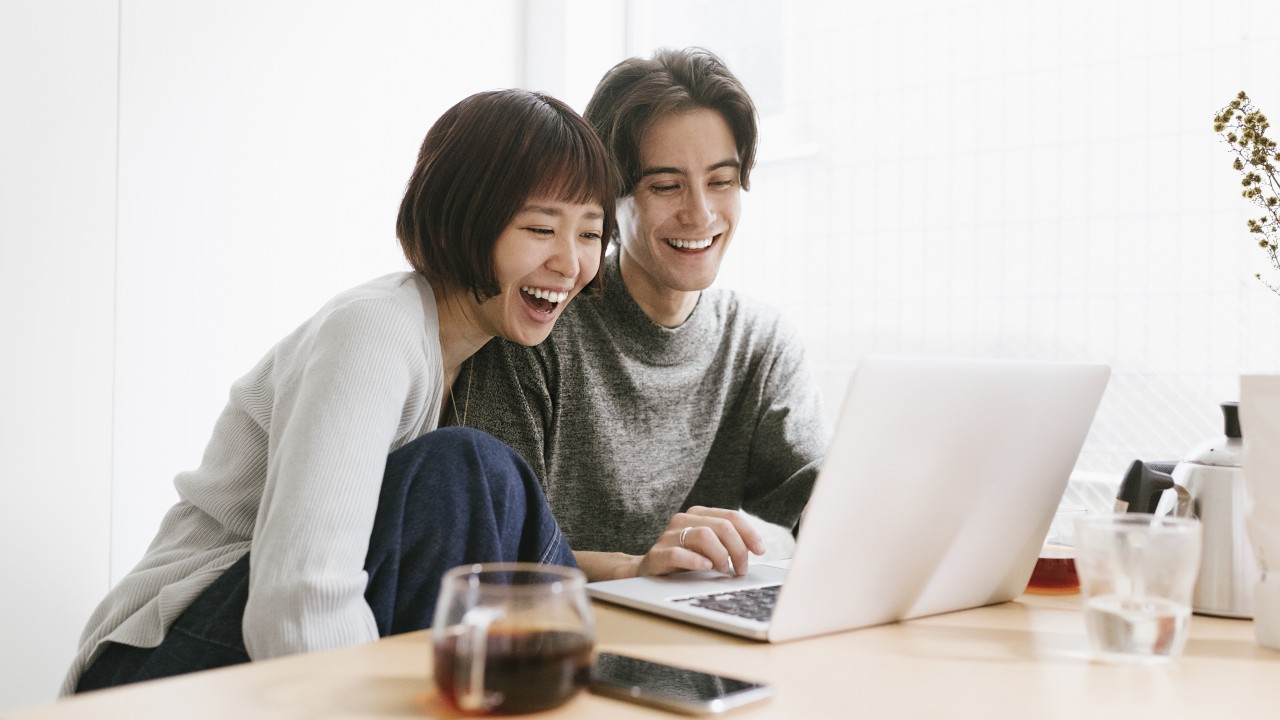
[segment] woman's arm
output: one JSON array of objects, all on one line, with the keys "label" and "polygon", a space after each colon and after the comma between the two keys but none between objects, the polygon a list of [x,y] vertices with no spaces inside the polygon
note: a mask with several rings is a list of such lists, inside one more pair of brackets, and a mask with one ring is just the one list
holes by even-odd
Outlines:
[{"label": "woman's arm", "polygon": [[243,623],[245,644],[251,658],[257,659],[340,646],[378,638],[377,628],[364,596],[367,580],[364,565],[388,452],[405,417],[412,415],[409,398],[422,396],[421,384],[426,376],[422,354],[422,332],[393,300],[356,302],[339,309],[299,337],[292,358],[277,362],[278,386],[271,416],[267,477],[250,553],[250,590]]}]

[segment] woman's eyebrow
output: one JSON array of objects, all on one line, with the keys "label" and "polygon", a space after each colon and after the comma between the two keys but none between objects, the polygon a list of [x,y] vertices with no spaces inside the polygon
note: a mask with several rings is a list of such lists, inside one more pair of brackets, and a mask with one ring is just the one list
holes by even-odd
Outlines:
[{"label": "woman's eyebrow", "polygon": [[[561,207],[532,204],[524,207],[520,213],[534,213],[559,218],[565,214]],[[597,219],[603,219],[604,215],[602,211],[591,210],[584,214],[585,218],[594,220]]]}]

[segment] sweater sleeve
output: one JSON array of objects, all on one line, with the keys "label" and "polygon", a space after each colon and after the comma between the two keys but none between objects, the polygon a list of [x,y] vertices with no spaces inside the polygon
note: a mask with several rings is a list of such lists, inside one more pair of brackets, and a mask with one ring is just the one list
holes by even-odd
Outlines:
[{"label": "sweater sleeve", "polygon": [[428,372],[424,358],[422,329],[388,300],[356,302],[337,309],[301,341],[293,362],[278,362],[269,372],[297,374],[275,384],[291,389],[276,398],[272,409],[266,483],[252,543],[249,594],[243,622],[245,646],[254,660],[375,640],[379,633],[364,596],[367,581],[364,564],[388,452],[401,429],[402,419],[413,414],[412,402],[423,395],[420,384]]},{"label": "sweater sleeve", "polygon": [[793,529],[812,490],[830,435],[830,428],[823,412],[820,394],[804,353],[802,341],[790,326],[780,320],[774,329],[770,358],[762,377],[759,413],[751,440],[742,509],[769,521]]}]

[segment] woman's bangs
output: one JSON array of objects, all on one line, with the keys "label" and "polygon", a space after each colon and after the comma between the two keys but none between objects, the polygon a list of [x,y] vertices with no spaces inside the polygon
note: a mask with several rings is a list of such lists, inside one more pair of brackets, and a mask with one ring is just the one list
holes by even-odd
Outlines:
[{"label": "woman's bangs", "polygon": [[533,183],[531,197],[542,197],[573,204],[596,204],[606,208],[613,195],[613,180],[602,146],[591,144],[581,137],[570,133],[570,137],[553,149],[549,149],[544,161],[539,169],[537,180]]}]

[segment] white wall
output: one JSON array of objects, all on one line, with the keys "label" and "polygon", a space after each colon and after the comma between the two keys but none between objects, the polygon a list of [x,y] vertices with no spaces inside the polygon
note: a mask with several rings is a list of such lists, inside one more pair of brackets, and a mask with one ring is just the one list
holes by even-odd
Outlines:
[{"label": "white wall", "polygon": [[0,7],[0,322],[5,331],[5,387],[0,418],[0,556],[0,710],[52,700],[86,619],[99,599],[139,558],[174,496],[173,474],[195,466],[231,383],[280,337],[336,292],[373,276],[405,268],[394,234],[394,216],[423,135],[442,110],[471,92],[522,84],[525,46],[518,40],[525,16],[520,0],[336,2],[157,0],[3,0]]},{"label": "white wall", "polygon": [[0,3],[0,326],[3,330],[3,403],[0,409],[0,602],[0,710],[51,698],[70,658],[83,622],[108,584],[107,543],[110,497],[112,368],[115,243],[117,8],[115,0],[33,0]]},{"label": "white wall", "polygon": [[394,234],[395,215],[422,138],[440,112],[472,92],[517,84],[519,8],[514,0],[456,3],[398,0],[379,3],[125,0],[121,27],[119,296],[111,578],[118,581],[140,557],[164,512],[174,501],[173,475],[196,466],[230,385],[278,340],[335,293],[370,278],[407,267]]}]

